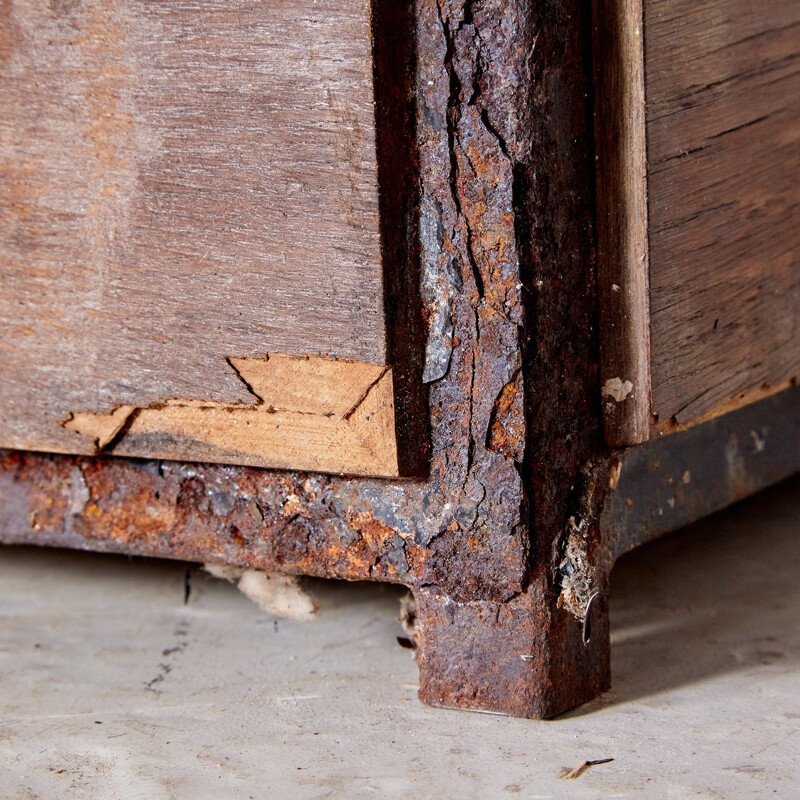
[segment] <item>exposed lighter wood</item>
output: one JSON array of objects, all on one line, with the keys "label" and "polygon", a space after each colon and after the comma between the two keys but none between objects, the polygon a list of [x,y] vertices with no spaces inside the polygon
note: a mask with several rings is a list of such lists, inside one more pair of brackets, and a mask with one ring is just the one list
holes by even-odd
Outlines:
[{"label": "exposed lighter wood", "polygon": [[317,357],[296,358],[279,355],[264,360],[230,359],[241,380],[247,384],[253,396],[252,402],[232,404],[173,399],[143,407],[122,406],[106,412],[74,411],[62,424],[77,439],[89,439],[96,452],[112,452],[117,455],[199,460],[259,466],[390,477],[399,476],[395,438],[394,395],[391,369],[380,365],[328,360]]},{"label": "exposed lighter wood", "polygon": [[107,448],[123,429],[136,407],[129,405],[120,405],[106,413],[80,412],[71,415],[64,421],[63,426],[68,429],[75,431],[90,439],[95,452],[100,452]]},{"label": "exposed lighter wood", "polygon": [[616,446],[638,443],[648,439],[651,419],[650,381],[646,155],[644,109],[644,86],[641,0],[594,0],[595,112],[596,116],[598,239],[598,286],[601,332],[601,373],[605,434],[609,444]]},{"label": "exposed lighter wood", "polygon": [[274,354],[263,360],[231,358],[230,363],[250,389],[266,406],[278,411],[293,411],[305,413],[346,417],[363,398],[367,391],[386,371],[385,367],[373,364],[353,362],[343,362],[322,358],[297,358],[279,354]]},{"label": "exposed lighter wood", "polygon": [[645,0],[647,123],[649,163],[652,392],[659,427],[675,430],[763,394],[761,387],[783,386],[800,374],[800,4],[795,0]]},{"label": "exposed lighter wood", "polygon": [[[370,3],[366,0],[204,0],[200,3],[169,0],[20,0],[0,7],[0,446],[24,449],[91,452],[91,445],[59,425],[69,412],[148,407],[167,398],[192,398],[203,403],[251,403],[252,397],[225,360],[226,353],[255,359],[271,352],[324,355],[377,365],[387,364],[377,180]],[[96,432],[99,443],[115,436],[120,413]],[[350,386],[330,410],[342,411]],[[286,451],[302,453],[302,442]],[[140,414],[134,427],[153,415]]]}]

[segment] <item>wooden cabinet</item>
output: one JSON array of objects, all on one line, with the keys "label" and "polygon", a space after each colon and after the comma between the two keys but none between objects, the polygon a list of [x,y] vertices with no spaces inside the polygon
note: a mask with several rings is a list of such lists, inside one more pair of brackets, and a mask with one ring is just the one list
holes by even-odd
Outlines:
[{"label": "wooden cabinet", "polygon": [[609,683],[608,577],[615,558],[628,548],[731,502],[799,469],[800,171],[800,14],[791,0],[770,0],[766,8],[722,0],[603,0],[561,3],[350,0],[327,3],[237,0],[207,3],[19,0],[0,6],[0,447],[0,539],[237,564],[271,571],[405,583],[414,592],[422,699],[433,704],[547,717],[594,696]]}]

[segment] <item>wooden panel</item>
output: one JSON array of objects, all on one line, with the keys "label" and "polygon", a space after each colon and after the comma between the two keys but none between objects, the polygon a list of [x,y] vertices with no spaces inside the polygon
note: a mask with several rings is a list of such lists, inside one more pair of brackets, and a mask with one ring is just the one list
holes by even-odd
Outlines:
[{"label": "wooden panel", "polygon": [[[253,391],[230,365],[235,359],[258,360],[269,354],[323,355],[386,372],[386,339],[378,200],[370,8],[367,0],[332,0],[320,6],[311,0],[205,0],[201,3],[176,0],[22,0],[0,3],[0,368],[0,446],[82,453],[94,452],[93,437],[79,435],[65,423],[83,413],[101,417],[121,408],[139,409],[134,422],[125,416],[125,444],[116,437],[113,452],[145,455],[131,444],[136,429],[175,404],[242,408],[254,405]],[[168,448],[162,439],[157,451],[178,458],[207,458],[262,465],[314,467],[287,459],[285,446],[254,452],[253,446],[216,441],[214,454],[198,430],[188,434],[184,426]],[[382,469],[334,458],[318,468],[379,474]],[[302,362],[312,386],[321,359]],[[397,473],[388,456],[383,472]]]},{"label": "wooden panel", "polygon": [[649,182],[652,403],[662,429],[669,429],[706,418],[783,386],[800,374],[800,4],[795,0],[648,0],[644,1]]}]

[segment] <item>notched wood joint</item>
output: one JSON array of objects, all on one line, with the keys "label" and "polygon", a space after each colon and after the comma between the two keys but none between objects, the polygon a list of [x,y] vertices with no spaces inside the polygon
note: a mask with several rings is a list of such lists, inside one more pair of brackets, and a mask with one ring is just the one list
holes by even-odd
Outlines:
[{"label": "notched wood joint", "polygon": [[228,364],[255,399],[250,403],[224,403],[191,399],[169,399],[146,406],[119,405],[106,412],[79,411],[70,413],[60,426],[92,439],[94,452],[129,456],[200,460],[257,466],[389,477],[399,477],[395,432],[392,368],[383,365],[337,360],[315,356],[297,357],[273,353],[263,359],[225,357]]}]

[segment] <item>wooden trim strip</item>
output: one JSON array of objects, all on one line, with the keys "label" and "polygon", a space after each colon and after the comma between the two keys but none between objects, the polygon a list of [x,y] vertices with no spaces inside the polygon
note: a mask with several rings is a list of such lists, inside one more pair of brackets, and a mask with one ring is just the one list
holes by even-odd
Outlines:
[{"label": "wooden trim strip", "polygon": [[593,49],[595,77],[595,113],[597,168],[597,198],[598,282],[601,354],[601,375],[605,433],[609,446],[637,445],[649,438],[651,421],[650,374],[647,176],[645,114],[643,13],[641,0],[594,0],[594,26]]},{"label": "wooden trim strip", "polygon": [[96,452],[127,456],[201,461],[381,477],[399,477],[395,429],[393,377],[391,367],[311,356],[299,358],[275,353],[264,359],[228,358],[228,363],[255,398],[252,404],[231,404],[173,398],[146,407],[118,406],[105,412],[72,412],[61,426],[93,441]]}]

